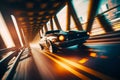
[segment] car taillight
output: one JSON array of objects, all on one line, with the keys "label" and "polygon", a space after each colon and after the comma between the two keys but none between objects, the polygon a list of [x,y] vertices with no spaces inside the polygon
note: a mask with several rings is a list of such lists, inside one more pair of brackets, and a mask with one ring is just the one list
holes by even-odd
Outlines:
[{"label": "car taillight", "polygon": [[64,41],[65,40],[65,36],[64,35],[60,35],[59,38],[60,41]]}]

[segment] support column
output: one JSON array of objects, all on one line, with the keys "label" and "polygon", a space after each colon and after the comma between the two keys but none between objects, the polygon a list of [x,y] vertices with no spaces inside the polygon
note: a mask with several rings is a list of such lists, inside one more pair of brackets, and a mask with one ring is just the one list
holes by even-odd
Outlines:
[{"label": "support column", "polygon": [[112,32],[113,31],[112,26],[109,21],[108,21],[104,15],[98,15],[97,18],[100,24],[106,32]]},{"label": "support column", "polygon": [[46,23],[44,26],[46,33],[48,31]]},{"label": "support column", "polygon": [[41,32],[42,30],[42,35],[44,33],[43,28],[42,26]]},{"label": "support column", "polygon": [[55,30],[53,28],[53,24],[52,17],[50,19],[50,24],[51,30]]},{"label": "support column", "polygon": [[61,27],[58,20],[57,16],[55,14],[54,19],[55,23],[57,27],[57,29],[61,30]]},{"label": "support column", "polygon": [[71,0],[69,0],[68,3],[68,5],[70,9],[70,13],[74,20],[76,25],[78,26],[76,28],[79,30],[83,30],[82,26],[75,11],[73,6],[71,2]]},{"label": "support column", "polygon": [[66,27],[66,31],[70,30],[70,9],[68,3],[69,2],[66,3],[67,7],[67,16]]},{"label": "support column", "polygon": [[91,32],[92,25],[95,17],[98,11],[100,0],[90,0],[89,9],[88,13],[88,17],[87,22],[88,22],[86,26],[86,30],[89,32]]},{"label": "support column", "polygon": [[12,19],[10,15],[11,15],[10,12],[5,12],[8,11],[7,8],[4,7],[4,10],[1,10],[1,12],[3,16],[7,26],[9,30],[11,35],[16,47],[19,48],[21,47],[19,39],[14,25]]}]

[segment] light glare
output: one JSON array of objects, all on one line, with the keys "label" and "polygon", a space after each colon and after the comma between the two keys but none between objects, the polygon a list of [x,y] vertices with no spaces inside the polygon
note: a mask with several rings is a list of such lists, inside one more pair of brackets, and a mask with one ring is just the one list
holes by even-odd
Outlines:
[{"label": "light glare", "polygon": [[7,48],[14,47],[15,47],[15,45],[13,41],[9,31],[5,22],[2,16],[1,11],[0,13],[0,35],[2,38]]},{"label": "light glare", "polygon": [[15,18],[12,14],[11,17],[13,21],[15,28],[17,32],[20,43],[23,48],[23,44],[22,40],[18,27],[18,26]]}]

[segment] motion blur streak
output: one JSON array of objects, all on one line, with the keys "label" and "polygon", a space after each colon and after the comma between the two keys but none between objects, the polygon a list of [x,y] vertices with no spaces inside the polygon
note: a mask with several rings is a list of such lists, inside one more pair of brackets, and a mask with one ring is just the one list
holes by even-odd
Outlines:
[{"label": "motion blur streak", "polygon": [[[50,63],[45,59],[43,59],[45,58],[41,55],[37,53],[43,53],[41,52],[40,51],[36,49],[32,49],[32,53],[35,53],[33,54],[32,55],[35,62],[36,64],[37,62],[36,66],[39,72],[39,76],[40,74],[42,78],[42,80],[47,80],[52,79],[50,80],[55,80],[54,76],[53,75],[51,71],[50,73],[50,71],[47,67],[47,66],[51,67],[49,66]],[[51,69],[53,68],[49,68]],[[43,64],[43,62],[44,62],[44,63]]]},{"label": "motion blur streak", "polygon": [[51,54],[51,55],[69,64],[77,68],[86,72],[99,78],[103,80],[116,80],[106,75],[101,73],[89,68],[79,64],[72,61],[70,61],[66,59],[56,55],[52,53]]},{"label": "motion blur streak", "polygon": [[[15,45],[13,41],[9,31],[3,17],[0,11],[0,35],[2,38],[7,48],[14,47],[15,47]],[[1,46],[1,45],[0,44],[0,46]]]},{"label": "motion blur streak", "polygon": [[87,77],[73,69],[62,62],[61,62],[58,60],[45,53],[42,54],[44,54],[52,60],[59,64],[60,65],[73,74],[83,80],[91,80],[91,79]]},{"label": "motion blur streak", "polygon": [[84,63],[88,61],[88,58],[84,58],[80,60],[79,59],[79,63],[83,64]]},{"label": "motion blur streak", "polygon": [[17,32],[18,37],[21,45],[23,48],[23,44],[20,32],[15,18],[14,15],[11,15],[11,17],[13,21],[15,28]]}]

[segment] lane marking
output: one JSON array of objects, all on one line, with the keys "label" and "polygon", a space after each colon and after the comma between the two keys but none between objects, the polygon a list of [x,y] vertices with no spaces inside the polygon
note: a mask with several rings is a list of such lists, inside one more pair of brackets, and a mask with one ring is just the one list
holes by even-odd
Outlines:
[{"label": "lane marking", "polygon": [[45,53],[41,52],[43,54],[49,58],[57,63],[70,72],[79,78],[83,80],[91,80],[91,79],[84,75],[73,69],[67,65],[62,62],[61,62],[58,60]]},{"label": "lane marking", "polygon": [[97,77],[103,80],[116,80],[114,79],[113,78],[108,76],[104,74],[94,70],[85,66],[79,64],[72,61],[70,61],[66,59],[56,55],[52,53],[50,53],[46,52],[49,54],[55,57],[56,57],[61,60],[79,69],[84,71]]}]

